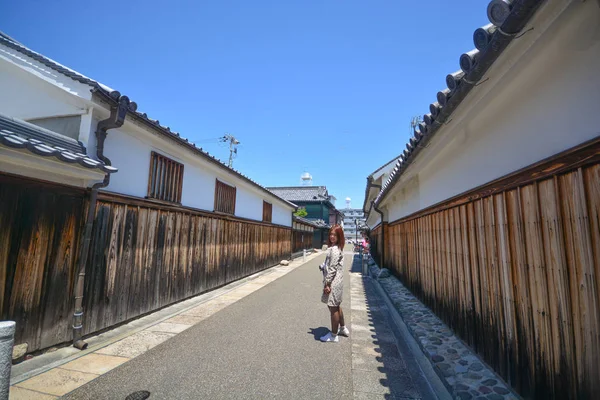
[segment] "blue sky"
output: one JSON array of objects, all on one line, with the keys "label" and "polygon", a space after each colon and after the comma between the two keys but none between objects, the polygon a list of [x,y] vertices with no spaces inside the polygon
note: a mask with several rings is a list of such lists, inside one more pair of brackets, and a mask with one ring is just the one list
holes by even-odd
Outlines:
[{"label": "blue sky", "polygon": [[31,48],[119,91],[138,103],[138,109],[188,138],[226,162],[229,148],[213,140],[228,131],[242,141],[233,167],[265,186],[297,186],[304,170],[313,174],[313,184],[326,186],[342,207],[344,198],[351,197],[353,208],[362,206],[367,175],[403,151],[409,136],[409,122],[412,116],[426,113],[438,90],[445,87],[445,75],[457,70],[460,54],[473,48],[472,33],[477,27],[487,24],[486,1],[423,0],[412,2],[396,0],[176,1],[136,0],[123,2],[39,1],[5,2],[0,18],[0,29]]}]

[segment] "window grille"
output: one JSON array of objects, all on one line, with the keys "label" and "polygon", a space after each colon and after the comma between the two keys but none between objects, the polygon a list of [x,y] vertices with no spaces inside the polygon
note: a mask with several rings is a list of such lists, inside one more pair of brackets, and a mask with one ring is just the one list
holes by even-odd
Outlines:
[{"label": "window grille", "polygon": [[263,201],[263,215],[262,220],[265,222],[272,222],[272,204],[269,203],[265,201]]},{"label": "window grille", "polygon": [[215,194],[215,203],[214,207],[215,211],[217,211],[234,215],[235,214],[236,192],[236,187],[228,185],[216,179]]},{"label": "window grille", "polygon": [[148,186],[148,192],[147,197],[159,200],[177,203],[181,203],[182,187],[184,171],[184,165],[155,152],[151,152]]}]

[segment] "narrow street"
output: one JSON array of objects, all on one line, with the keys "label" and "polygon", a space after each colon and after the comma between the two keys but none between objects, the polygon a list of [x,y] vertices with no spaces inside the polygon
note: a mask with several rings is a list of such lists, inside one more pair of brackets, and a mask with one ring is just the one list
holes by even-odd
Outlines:
[{"label": "narrow street", "polygon": [[197,399],[334,398],[367,398],[413,398],[438,399],[417,369],[407,361],[423,355],[405,354],[407,347],[402,345],[398,347],[383,315],[378,314],[384,306],[378,300],[372,288],[363,287],[363,278],[358,272],[358,262],[353,267],[357,274],[349,271],[353,263],[353,254],[345,253],[345,271],[344,314],[351,331],[351,338],[340,337],[340,344],[321,343],[318,339],[329,330],[329,313],[320,300],[321,277],[318,267],[322,257],[313,260],[138,357],[83,386],[63,398],[70,399],[124,399],[135,391],[150,391],[150,399]]}]

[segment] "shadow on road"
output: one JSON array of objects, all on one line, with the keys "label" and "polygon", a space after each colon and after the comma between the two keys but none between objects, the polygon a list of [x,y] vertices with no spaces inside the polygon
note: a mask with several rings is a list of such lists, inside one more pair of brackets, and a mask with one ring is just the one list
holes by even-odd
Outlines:
[{"label": "shadow on road", "polygon": [[313,335],[315,340],[317,341],[321,340],[319,339],[324,336],[329,332],[329,328],[325,327],[320,327],[316,328],[310,328],[309,327],[310,331],[306,333]]},{"label": "shadow on road", "polygon": [[[387,399],[418,399],[430,397],[423,397],[414,381],[409,368],[419,370],[407,348],[405,343],[399,343],[394,335],[393,324],[388,323],[388,312],[386,304],[375,287],[370,277],[361,276],[366,302],[366,320],[361,325],[368,325],[369,332],[361,332],[360,337],[357,332],[353,332],[355,338],[370,344],[364,347],[370,349],[359,355],[363,365],[371,370],[384,374],[384,377],[379,376],[376,381],[364,382],[365,386],[378,383],[390,391],[383,396]],[[362,273],[362,258],[355,253],[350,272],[357,273]]]}]

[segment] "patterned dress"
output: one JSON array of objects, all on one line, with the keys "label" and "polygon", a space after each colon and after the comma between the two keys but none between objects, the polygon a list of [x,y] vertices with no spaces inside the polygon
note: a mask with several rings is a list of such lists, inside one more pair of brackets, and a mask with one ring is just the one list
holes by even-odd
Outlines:
[{"label": "patterned dress", "polygon": [[323,292],[321,299],[322,302],[334,307],[340,306],[342,301],[343,289],[343,269],[344,259],[343,252],[336,246],[332,246],[327,250],[326,263],[323,284],[331,284],[331,291],[329,295]]}]

